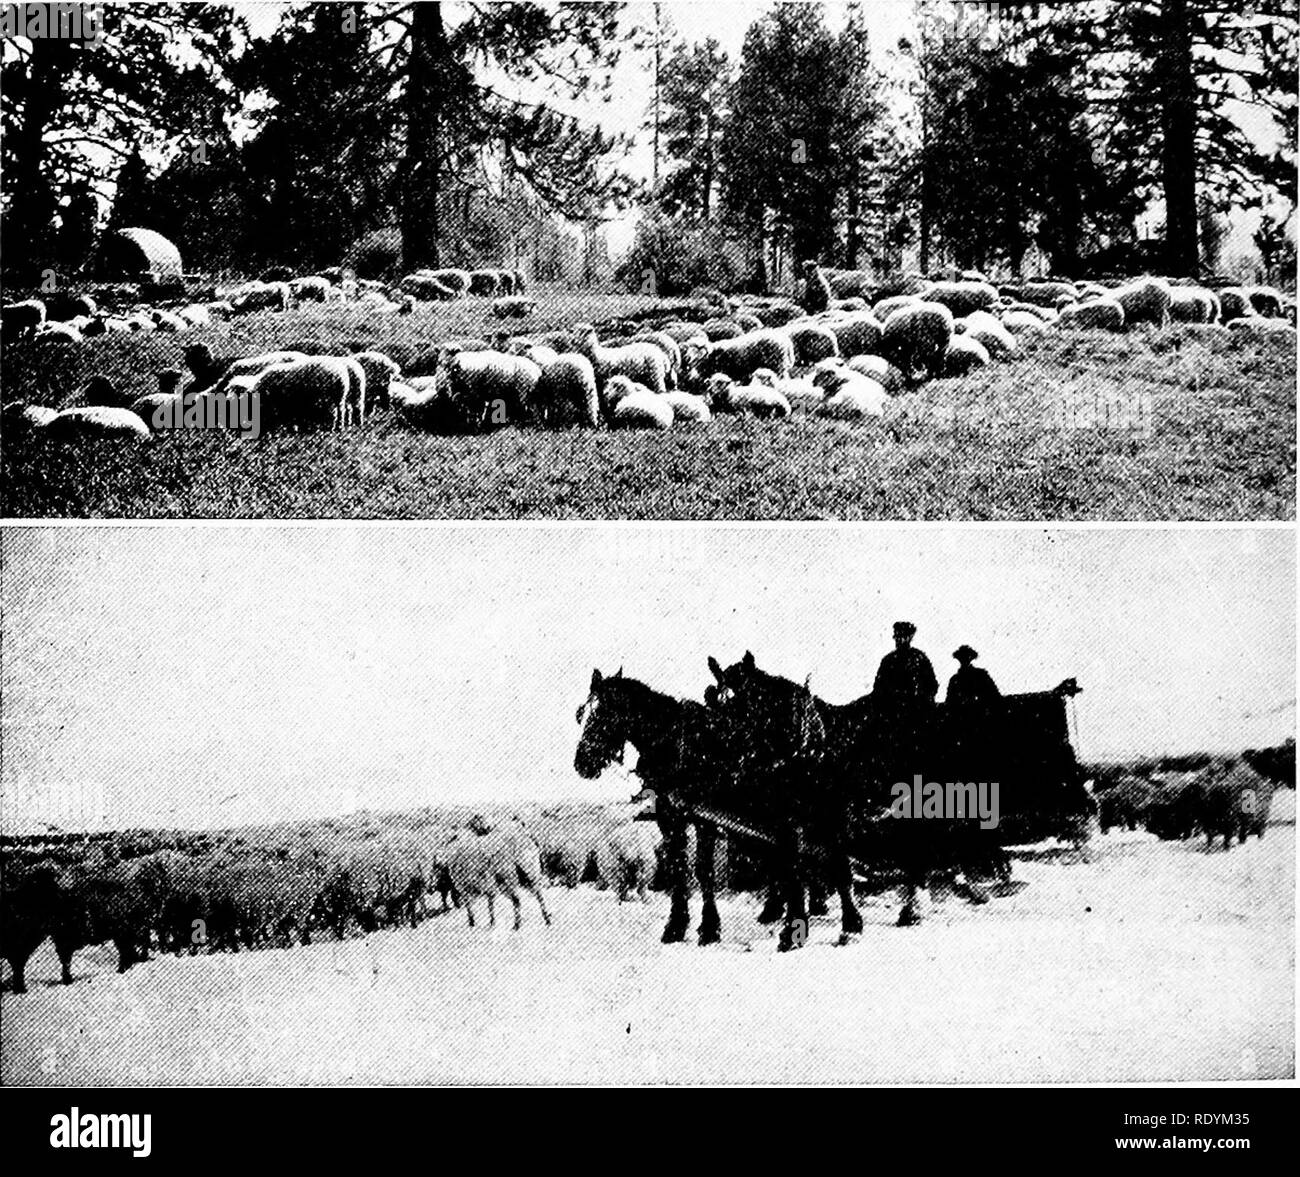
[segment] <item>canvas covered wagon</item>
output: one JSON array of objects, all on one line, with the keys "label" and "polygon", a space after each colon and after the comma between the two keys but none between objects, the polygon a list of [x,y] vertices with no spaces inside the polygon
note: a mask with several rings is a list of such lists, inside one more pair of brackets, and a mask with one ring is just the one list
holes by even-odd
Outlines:
[{"label": "canvas covered wagon", "polygon": [[126,228],[107,233],[101,243],[98,264],[100,277],[105,281],[148,283],[159,285],[183,282],[183,270],[181,254],[175,244],[156,231],[142,228]]}]

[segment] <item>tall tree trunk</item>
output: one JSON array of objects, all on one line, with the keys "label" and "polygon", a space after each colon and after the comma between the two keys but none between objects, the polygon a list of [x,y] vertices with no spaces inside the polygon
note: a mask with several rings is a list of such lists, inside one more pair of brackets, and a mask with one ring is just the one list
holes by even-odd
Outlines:
[{"label": "tall tree trunk", "polygon": [[1173,276],[1194,276],[1199,268],[1198,230],[1196,202],[1196,90],[1192,53],[1192,39],[1187,0],[1161,0],[1161,43],[1158,60],[1161,95],[1161,119],[1162,137],[1161,168],[1166,214],[1167,266]]},{"label": "tall tree trunk", "polygon": [[405,268],[409,270],[439,264],[440,231],[438,209],[440,182],[442,125],[450,72],[447,67],[449,50],[439,1],[412,5],[409,75],[404,98],[406,121],[406,138],[401,170],[399,219]]},{"label": "tall tree trunk", "polygon": [[858,265],[858,257],[860,245],[860,205],[859,178],[855,169],[855,174],[849,179],[847,201],[846,268],[855,270]]},{"label": "tall tree trunk", "polygon": [[702,221],[708,222],[710,215],[711,192],[714,181],[713,113],[711,109],[706,112],[704,159],[704,165],[702,181]]}]

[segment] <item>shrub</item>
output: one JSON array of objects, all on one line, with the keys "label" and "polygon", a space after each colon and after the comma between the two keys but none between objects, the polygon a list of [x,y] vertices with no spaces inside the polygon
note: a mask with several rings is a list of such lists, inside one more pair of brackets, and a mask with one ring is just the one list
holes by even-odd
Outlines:
[{"label": "shrub", "polygon": [[725,291],[737,289],[745,272],[743,250],[717,226],[697,224],[651,211],[638,223],[633,243],[617,274],[629,290],[660,295],[682,295],[698,287],[715,287]]}]

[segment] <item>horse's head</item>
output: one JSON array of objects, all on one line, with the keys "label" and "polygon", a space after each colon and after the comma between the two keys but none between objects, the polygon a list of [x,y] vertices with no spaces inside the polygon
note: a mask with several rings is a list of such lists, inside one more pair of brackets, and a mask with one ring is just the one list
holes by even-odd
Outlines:
[{"label": "horse's head", "polygon": [[748,650],[740,661],[724,669],[711,656],[707,663],[717,683],[706,691],[706,702],[720,717],[731,734],[747,742],[751,749],[762,747],[786,754],[820,747],[825,731],[818,706],[807,681],[802,685],[758,669],[753,655]]},{"label": "horse's head", "polygon": [[596,779],[612,762],[622,763],[627,739],[627,715],[625,683],[621,667],[615,675],[606,677],[597,669],[593,671],[588,698],[578,709],[576,718],[582,730],[574,761],[576,771],[584,779]]}]

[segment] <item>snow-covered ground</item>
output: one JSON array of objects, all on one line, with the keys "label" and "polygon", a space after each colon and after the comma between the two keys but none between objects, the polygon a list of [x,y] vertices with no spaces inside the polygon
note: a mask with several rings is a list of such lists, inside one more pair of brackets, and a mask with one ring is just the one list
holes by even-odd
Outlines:
[{"label": "snow-covered ground", "polygon": [[1097,838],[1084,855],[1047,854],[1015,864],[1019,891],[979,909],[953,898],[936,903],[928,924],[898,930],[893,896],[865,903],[866,932],[848,947],[836,947],[837,920],[816,920],[806,949],[778,956],[773,933],[755,923],[756,902],[742,897],[723,903],[724,943],[708,949],[658,943],[667,900],[618,905],[611,894],[586,889],[547,892],[556,923],[547,929],[527,899],[523,932],[467,928],[460,912],[362,940],[277,951],[150,961],[118,977],[105,947],[76,958],[77,984],[64,988],[48,942],[29,965],[29,994],[0,998],[0,1079],[13,1084],[568,1082],[854,1082],[1210,1080],[1294,1076],[1294,826],[1273,826],[1266,837],[1225,853],[1128,834]]}]

